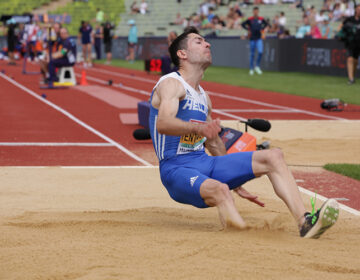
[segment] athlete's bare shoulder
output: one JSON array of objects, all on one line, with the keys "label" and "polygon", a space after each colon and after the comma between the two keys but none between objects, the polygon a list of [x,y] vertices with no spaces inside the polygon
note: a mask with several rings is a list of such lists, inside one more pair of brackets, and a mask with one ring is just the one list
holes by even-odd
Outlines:
[{"label": "athlete's bare shoulder", "polygon": [[174,78],[168,77],[170,78],[165,79],[159,83],[155,90],[153,97],[152,104],[155,108],[158,108],[162,100],[175,99],[181,100],[185,97],[186,93],[184,89],[184,87],[180,81],[175,78]]},{"label": "athlete's bare shoulder", "polygon": [[158,86],[157,89],[158,94],[162,95],[171,96],[175,96],[180,98],[185,95],[185,92],[184,87],[180,81],[178,79],[169,77],[161,82]]}]

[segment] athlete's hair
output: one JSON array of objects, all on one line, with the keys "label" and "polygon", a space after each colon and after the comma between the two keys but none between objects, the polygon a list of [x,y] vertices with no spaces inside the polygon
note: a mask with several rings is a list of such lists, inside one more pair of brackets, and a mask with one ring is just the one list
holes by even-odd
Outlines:
[{"label": "athlete's hair", "polygon": [[192,33],[199,34],[199,32],[195,27],[191,26],[187,28],[186,28],[183,33],[178,36],[172,43],[169,47],[169,51],[171,58],[171,59],[175,66],[179,68],[180,64],[180,61],[178,56],[177,53],[178,50],[185,49],[187,48],[188,35]]}]

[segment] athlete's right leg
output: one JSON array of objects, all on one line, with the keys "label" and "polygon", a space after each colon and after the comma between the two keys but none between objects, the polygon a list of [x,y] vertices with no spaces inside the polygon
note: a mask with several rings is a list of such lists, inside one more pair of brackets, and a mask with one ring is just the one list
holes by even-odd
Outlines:
[{"label": "athlete's right leg", "polygon": [[216,206],[218,210],[220,221],[224,228],[229,227],[235,227],[241,229],[246,228],[246,224],[240,215],[235,206],[234,201],[229,189],[228,185],[222,183],[216,180],[212,179],[207,179],[200,185],[200,194],[204,201],[208,206]]}]

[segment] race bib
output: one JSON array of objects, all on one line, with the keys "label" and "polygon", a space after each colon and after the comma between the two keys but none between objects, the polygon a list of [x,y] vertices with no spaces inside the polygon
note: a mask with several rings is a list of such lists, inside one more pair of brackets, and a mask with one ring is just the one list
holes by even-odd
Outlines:
[{"label": "race bib", "polygon": [[[195,133],[192,133],[181,136],[178,147],[177,154],[185,154],[194,151],[202,150],[204,147],[204,142],[206,141],[206,137],[199,135]],[[203,122],[195,120],[191,120],[189,121],[194,122],[203,123]]]}]

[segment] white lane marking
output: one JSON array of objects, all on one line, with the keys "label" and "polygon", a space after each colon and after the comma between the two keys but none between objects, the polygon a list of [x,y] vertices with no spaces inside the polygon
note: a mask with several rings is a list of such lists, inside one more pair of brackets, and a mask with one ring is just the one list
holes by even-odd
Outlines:
[{"label": "white lane marking", "polygon": [[334,198],[335,200],[340,201],[349,201],[350,199],[342,197],[338,197],[340,198]]},{"label": "white lane marking", "polygon": [[[339,204],[340,208],[354,215],[359,216],[360,216],[360,211],[357,210],[340,203]],[[315,193],[311,191],[306,189],[299,186],[298,185],[299,190],[304,193],[310,196],[310,197],[314,197],[315,195]],[[317,194],[316,193],[316,198],[321,200],[323,201],[327,201],[325,200],[329,199],[321,195]]]},{"label": "white lane marking", "polygon": [[159,168],[159,166],[2,166],[0,169],[3,168],[22,169],[30,168],[35,169],[53,168],[70,169],[139,169],[137,168],[146,169]]},{"label": "white lane marking", "polygon": [[[96,72],[101,72],[105,74],[109,74],[120,77],[127,78],[131,78],[131,79],[145,82],[154,84],[154,86],[156,82],[155,78],[154,80],[140,77],[133,75],[121,73],[116,72],[103,69],[97,68],[86,68],[86,70],[92,70]],[[79,68],[81,68],[80,66]]]},{"label": "white lane marking", "polygon": [[104,140],[110,143],[129,156],[139,162],[147,166],[153,165],[138,156],[120,144],[105,135],[97,130],[88,125],[67,111],[63,109],[57,105],[43,98],[39,95],[17,82],[9,78],[1,72],[0,77],[1,77],[17,87],[21,89],[40,101],[44,103],[66,116],[78,124]]},{"label": "white lane marking", "polygon": [[224,112],[230,112],[228,113],[235,112],[256,112],[273,113],[294,113],[294,111],[292,110],[285,110],[267,109],[216,109]]},{"label": "white lane marking", "polygon": [[150,168],[157,169],[160,167],[158,166],[62,166],[59,168],[70,169],[75,169],[79,168],[84,169],[90,168],[95,169],[109,169],[113,168],[122,169],[148,169]]},{"label": "white lane marking", "polygon": [[242,121],[247,121],[247,119],[239,116],[224,112],[221,111],[217,109],[212,109],[212,112],[215,113],[229,117],[235,119]]},{"label": "white lane marking", "polygon": [[[313,112],[306,110],[298,109],[290,107],[277,105],[273,104],[239,97],[227,95],[226,94],[207,91],[209,94],[215,96],[228,99],[240,101],[248,103],[260,105],[284,110],[289,110],[293,112],[294,113],[299,113],[306,114],[319,117],[328,119],[341,120],[346,120],[346,118],[342,118],[338,117],[330,116],[323,114]],[[117,73],[102,69],[94,69],[88,68],[97,72],[102,72],[107,74],[111,74],[117,76],[141,81],[150,83],[155,85],[156,81],[154,80],[143,78],[138,77],[127,74],[119,73]]]},{"label": "white lane marking", "polygon": [[207,91],[209,95],[211,95],[227,99],[240,101],[253,104],[269,107],[276,108],[284,110],[289,110],[293,112],[294,113],[299,113],[311,115],[324,118],[338,120],[346,120],[345,118],[335,117],[322,114],[309,111],[285,106],[277,105],[272,104],[259,101],[253,100],[248,99],[234,96],[230,96],[225,94],[208,91]]},{"label": "white lane marking", "polygon": [[[143,95],[150,96],[151,94],[150,92],[143,90],[141,90],[126,86],[114,83],[113,82],[112,86],[115,87],[139,93]],[[107,83],[106,81],[95,77],[89,76],[87,76],[87,79],[99,83],[103,85]],[[81,74],[78,74],[77,72],[76,76],[81,77]]]},{"label": "white lane marking", "polygon": [[21,146],[19,147],[26,146],[38,146],[42,147],[46,146],[55,147],[77,146],[84,147],[113,147],[115,146],[111,143],[71,143],[63,142],[59,143],[53,142],[0,142],[0,146],[17,146],[15,147]]}]

